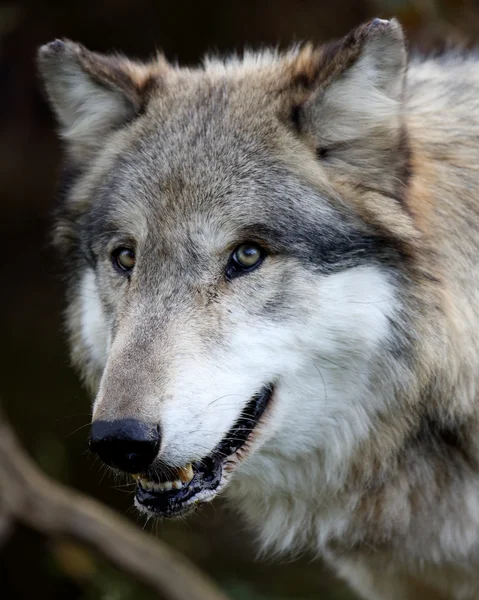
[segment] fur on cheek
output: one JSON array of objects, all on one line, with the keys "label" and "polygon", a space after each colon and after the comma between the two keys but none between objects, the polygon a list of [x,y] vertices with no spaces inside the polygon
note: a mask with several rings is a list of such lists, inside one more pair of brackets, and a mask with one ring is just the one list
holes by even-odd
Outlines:
[{"label": "fur on cheek", "polygon": [[[315,290],[316,303],[298,317],[295,328],[290,325],[289,342],[278,350],[287,365],[294,366],[279,382],[275,406],[271,416],[271,428],[274,432],[258,452],[251,455],[237,473],[227,494],[258,530],[262,545],[282,552],[301,549],[306,546],[323,547],[330,538],[342,534],[349,526],[348,512],[360,499],[352,494],[344,507],[337,500],[337,494],[347,480],[351,459],[362,441],[368,438],[374,429],[375,415],[394,402],[394,397],[385,390],[383,395],[371,395],[371,365],[382,354],[390,334],[389,319],[394,319],[398,306],[394,285],[389,276],[377,267],[359,267],[324,278]],[[279,342],[280,334],[272,332],[267,339]]]}]

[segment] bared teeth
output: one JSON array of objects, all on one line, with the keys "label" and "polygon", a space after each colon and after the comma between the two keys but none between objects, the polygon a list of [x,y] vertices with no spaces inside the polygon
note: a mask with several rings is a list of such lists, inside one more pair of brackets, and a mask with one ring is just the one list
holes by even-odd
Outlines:
[{"label": "bared teeth", "polygon": [[149,481],[145,479],[140,479],[139,484],[142,488],[147,490],[154,491],[170,491],[173,489],[178,489],[176,490],[182,489],[183,485],[181,481],[177,480],[172,482],[171,481],[167,482],[162,482],[156,483],[152,481]]},{"label": "bared teeth", "polygon": [[179,479],[173,481],[157,482],[147,479],[138,474],[132,474],[132,476],[143,489],[151,491],[170,491],[173,489],[178,490],[183,488],[185,484],[189,483],[193,479],[194,475],[193,467],[192,467],[191,463],[183,467],[175,469],[179,478]]}]

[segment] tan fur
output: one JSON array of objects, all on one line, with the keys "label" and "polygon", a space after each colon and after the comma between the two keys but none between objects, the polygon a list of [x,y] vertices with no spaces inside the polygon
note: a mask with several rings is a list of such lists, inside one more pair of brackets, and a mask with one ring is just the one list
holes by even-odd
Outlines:
[{"label": "tan fur", "polygon": [[[342,466],[323,509],[343,510],[344,522],[320,544],[321,519],[304,534],[305,545],[326,554],[363,597],[372,600],[479,599],[479,399],[479,58],[453,55],[436,60],[413,59],[406,74],[406,54],[402,32],[397,22],[375,22],[363,26],[338,43],[317,49],[309,45],[281,56],[271,51],[226,61],[210,58],[203,69],[182,69],[170,66],[161,58],[145,66],[121,59],[100,57],[74,44],[43,50],[40,62],[74,164],[90,163],[87,173],[71,188],[67,219],[59,220],[56,243],[68,253],[75,243],[71,225],[88,207],[116,162],[160,126],[165,127],[164,143],[178,153],[195,139],[186,171],[192,180],[172,177],[164,195],[162,230],[175,233],[175,223],[187,220],[195,189],[208,189],[202,161],[216,169],[228,152],[252,131],[261,139],[261,149],[329,200],[337,210],[353,217],[362,229],[384,239],[394,251],[401,277],[398,292],[405,317],[400,334],[408,357],[397,361],[384,357],[371,367],[371,395],[390,395],[395,401],[374,415],[374,431]],[[74,72],[115,93],[105,105],[110,112],[112,101],[118,109],[117,118],[102,120],[101,140],[90,130],[87,118],[78,130],[63,120],[62,74],[58,70],[58,51]],[[146,392],[138,386],[138,374],[121,370],[135,350],[133,312],[129,314],[112,350],[97,400],[98,415],[131,414],[137,409],[133,398]],[[105,364],[95,364],[81,337],[82,307],[78,298],[71,303],[68,316],[73,358],[93,388],[97,388]],[[149,217],[139,199],[118,199],[118,210],[138,238]],[[225,291],[212,283],[195,295],[195,311],[206,310],[210,298]],[[254,509],[264,498],[243,493],[243,509],[254,522]],[[195,329],[191,335],[205,336],[221,318],[209,312],[202,331]],[[226,117],[218,126],[215,102],[221,107],[224,96],[228,98]],[[188,323],[179,321],[176,330],[164,328],[172,346],[177,332]],[[147,352],[135,368],[154,371]],[[155,349],[165,365],[174,355]],[[176,242],[174,234],[164,248],[165,256]],[[290,122],[295,109],[299,115],[296,129]],[[245,212],[255,210],[245,199]],[[157,380],[142,382],[153,389]],[[109,285],[120,298],[124,292]],[[320,149],[327,159],[317,160]]]}]

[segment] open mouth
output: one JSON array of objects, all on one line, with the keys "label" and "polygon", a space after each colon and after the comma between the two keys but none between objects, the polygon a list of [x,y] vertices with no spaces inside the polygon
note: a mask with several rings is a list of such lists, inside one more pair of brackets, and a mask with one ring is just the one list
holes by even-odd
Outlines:
[{"label": "open mouth", "polygon": [[[270,384],[263,387],[261,391],[250,400],[233,426],[223,439],[212,452],[201,460],[179,468],[165,469],[161,476],[154,472],[141,474],[133,476],[137,481],[135,503],[140,510],[160,516],[167,517],[179,516],[194,509],[198,504],[209,501],[218,493],[225,483],[225,473],[226,467],[231,467],[237,461],[239,453],[255,429],[274,393],[274,386]],[[169,480],[164,479],[169,476]]]}]

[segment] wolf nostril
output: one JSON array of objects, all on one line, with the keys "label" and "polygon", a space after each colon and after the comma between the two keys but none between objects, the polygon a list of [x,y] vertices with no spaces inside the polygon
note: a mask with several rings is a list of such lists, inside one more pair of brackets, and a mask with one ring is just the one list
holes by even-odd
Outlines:
[{"label": "wolf nostril", "polygon": [[138,473],[146,470],[156,458],[161,444],[161,436],[160,427],[133,419],[122,419],[114,421],[97,420],[92,423],[89,444],[90,449],[100,457],[106,464],[131,473]]}]

